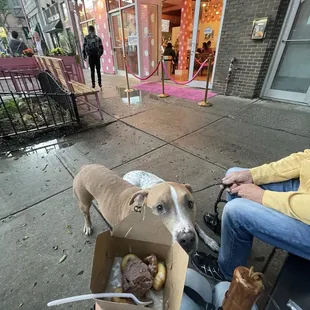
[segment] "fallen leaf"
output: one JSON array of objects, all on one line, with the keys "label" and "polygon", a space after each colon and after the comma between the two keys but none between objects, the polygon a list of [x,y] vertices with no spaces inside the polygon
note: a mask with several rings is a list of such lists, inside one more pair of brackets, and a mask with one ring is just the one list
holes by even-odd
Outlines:
[{"label": "fallen leaf", "polygon": [[83,271],[84,270],[80,271],[77,275],[81,275],[85,272]]},{"label": "fallen leaf", "polygon": [[71,229],[71,225],[67,225],[67,229]]},{"label": "fallen leaf", "polygon": [[62,263],[65,259],[66,261],[67,256],[65,253],[60,259],[58,262],[58,264]]},{"label": "fallen leaf", "polygon": [[34,288],[37,284],[37,282],[34,282],[33,286]]}]

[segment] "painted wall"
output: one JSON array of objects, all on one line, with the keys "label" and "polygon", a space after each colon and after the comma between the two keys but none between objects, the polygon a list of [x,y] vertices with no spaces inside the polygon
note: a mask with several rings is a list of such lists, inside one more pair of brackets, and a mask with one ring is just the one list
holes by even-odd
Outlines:
[{"label": "painted wall", "polygon": [[106,5],[104,0],[99,0],[96,2],[95,19],[95,20],[97,28],[97,35],[101,37],[103,43],[104,49],[104,53],[101,59],[102,71],[105,73],[113,74],[115,73],[115,69],[113,55],[113,51],[111,41],[111,37],[109,29],[108,18],[108,14],[106,9]]}]

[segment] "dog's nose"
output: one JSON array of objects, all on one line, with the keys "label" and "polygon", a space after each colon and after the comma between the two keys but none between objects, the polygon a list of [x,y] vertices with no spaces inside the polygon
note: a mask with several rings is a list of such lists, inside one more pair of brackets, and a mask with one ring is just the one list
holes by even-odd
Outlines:
[{"label": "dog's nose", "polygon": [[196,243],[196,234],[192,231],[188,231],[186,232],[182,232],[178,233],[177,238],[177,240],[181,246],[182,246],[185,251],[190,252],[194,247]]}]

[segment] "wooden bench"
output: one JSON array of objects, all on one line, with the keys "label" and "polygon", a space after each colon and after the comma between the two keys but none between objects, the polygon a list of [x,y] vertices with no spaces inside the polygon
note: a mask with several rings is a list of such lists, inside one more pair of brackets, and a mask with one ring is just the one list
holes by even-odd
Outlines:
[{"label": "wooden bench", "polygon": [[[89,113],[94,113],[99,112],[101,120],[103,118],[103,114],[101,109],[99,95],[98,96],[99,91],[94,89],[89,86],[73,80],[71,80],[69,75],[65,68],[63,61],[61,59],[57,58],[42,56],[34,56],[38,64],[39,68],[43,71],[49,71],[59,81],[63,88],[69,92],[74,94],[78,98],[82,101],[80,105],[87,105],[88,107]],[[92,104],[88,99],[89,95],[94,95],[96,100],[96,105]],[[95,110],[91,110],[90,107],[95,108]]]}]

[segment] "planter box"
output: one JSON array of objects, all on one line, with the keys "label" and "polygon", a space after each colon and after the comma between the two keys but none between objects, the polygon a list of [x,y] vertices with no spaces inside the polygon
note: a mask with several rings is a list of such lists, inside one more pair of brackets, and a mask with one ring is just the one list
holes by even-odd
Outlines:
[{"label": "planter box", "polygon": [[34,58],[30,57],[15,57],[11,58],[0,58],[0,71],[16,71],[14,70],[20,71],[34,69],[38,69],[37,63],[36,62]]}]

